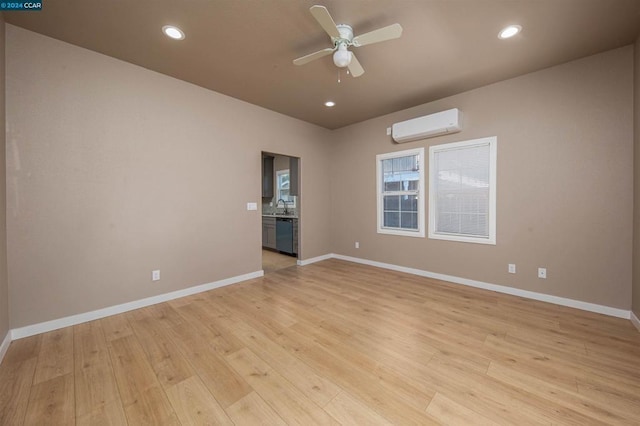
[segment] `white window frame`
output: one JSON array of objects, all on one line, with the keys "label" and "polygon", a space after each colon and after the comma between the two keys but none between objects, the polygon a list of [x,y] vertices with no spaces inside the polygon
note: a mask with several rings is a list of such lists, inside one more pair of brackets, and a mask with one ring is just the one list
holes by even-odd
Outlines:
[{"label": "white window frame", "polygon": [[[284,169],[276,171],[276,201],[281,199],[281,190],[279,182],[280,181],[279,176],[283,174],[289,174],[289,181],[291,187],[291,180],[290,169]],[[291,201],[287,201],[286,204],[287,208],[296,208],[296,201],[297,197],[289,195],[288,197],[293,199]]]},{"label": "white window frame", "polygon": [[[417,148],[408,150],[392,152],[393,153],[380,154],[376,156],[377,204],[377,233],[386,234],[425,238],[425,199],[426,195],[425,190],[425,152],[424,148]],[[419,155],[419,179],[417,199],[418,211],[418,230],[413,230],[383,227],[384,221],[384,215],[383,188],[382,183],[383,177],[381,164],[383,160],[401,157],[412,156]],[[413,195],[414,191],[407,192],[407,194]],[[401,193],[403,191],[394,191]]]},{"label": "white window frame", "polygon": [[[428,238],[434,239],[496,245],[496,223],[497,173],[496,169],[497,161],[497,136],[432,146],[429,150],[429,228]],[[489,221],[489,233],[488,237],[479,237],[456,234],[442,233],[435,232],[436,226],[437,201],[435,187],[436,180],[435,178],[437,171],[435,167],[435,152],[464,148],[468,148],[489,144]]]}]

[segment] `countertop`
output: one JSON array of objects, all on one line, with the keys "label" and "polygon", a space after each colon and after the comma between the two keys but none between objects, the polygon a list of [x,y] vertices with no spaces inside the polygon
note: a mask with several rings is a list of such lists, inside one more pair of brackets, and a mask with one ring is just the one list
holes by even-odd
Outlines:
[{"label": "countertop", "polygon": [[275,214],[267,214],[263,213],[262,216],[265,217],[285,218],[294,219],[298,219],[298,217],[297,215],[293,215]]}]

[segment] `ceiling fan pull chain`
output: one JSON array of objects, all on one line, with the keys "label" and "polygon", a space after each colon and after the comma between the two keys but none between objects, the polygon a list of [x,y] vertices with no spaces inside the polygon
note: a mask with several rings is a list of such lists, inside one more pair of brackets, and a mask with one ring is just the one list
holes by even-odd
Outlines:
[{"label": "ceiling fan pull chain", "polygon": [[338,74],[337,81],[339,83],[341,83],[340,70],[341,69],[338,69],[337,74]]}]

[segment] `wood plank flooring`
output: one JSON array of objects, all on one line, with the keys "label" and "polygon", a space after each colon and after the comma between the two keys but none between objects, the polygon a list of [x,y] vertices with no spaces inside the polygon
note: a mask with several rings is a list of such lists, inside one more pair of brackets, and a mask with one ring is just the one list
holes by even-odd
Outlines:
[{"label": "wood plank flooring", "polygon": [[640,424],[640,335],[629,321],[337,260],[330,260],[303,267],[289,267],[251,281],[12,342],[0,369],[0,425],[193,425],[200,424],[241,425],[427,425],[544,424],[549,425]]},{"label": "wood plank flooring", "polygon": [[290,256],[273,251],[264,249],[262,251],[262,267],[265,273],[265,274],[277,271],[283,269],[295,266],[297,265],[297,258],[293,256]]}]

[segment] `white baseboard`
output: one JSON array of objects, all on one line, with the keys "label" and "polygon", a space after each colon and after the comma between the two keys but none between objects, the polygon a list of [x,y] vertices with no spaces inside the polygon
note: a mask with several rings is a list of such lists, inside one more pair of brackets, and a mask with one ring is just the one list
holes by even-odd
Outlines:
[{"label": "white baseboard", "polygon": [[332,258],[363,264],[421,276],[455,283],[512,295],[574,308],[620,318],[630,319],[631,311],[561,297],[540,293],[468,279],[411,268],[385,263],[347,256],[336,254],[331,254]]},{"label": "white baseboard", "polygon": [[632,323],[637,329],[639,332],[640,330],[640,321],[633,311],[631,311],[630,315],[630,319]]},{"label": "white baseboard", "polygon": [[[640,321],[632,311],[616,308],[535,292],[463,278],[380,262],[337,254],[330,253],[322,256],[297,261],[298,266],[304,266],[332,258],[411,274],[512,295],[602,314],[631,320],[640,332]],[[254,272],[180,290],[80,314],[14,329],[9,332],[0,346],[0,363],[12,340],[18,339],[110,316],[214,289],[252,279],[264,276],[264,270]]]},{"label": "white baseboard", "polygon": [[167,293],[117,305],[93,311],[70,316],[14,329],[10,332],[11,337],[10,341],[86,322],[125,312],[195,294],[252,279],[262,277],[265,273],[262,270],[229,278],[213,282]]},{"label": "white baseboard", "polygon": [[0,345],[0,363],[1,363],[9,347],[12,340],[11,335],[11,331],[8,331],[7,334],[4,339]]},{"label": "white baseboard", "polygon": [[307,259],[302,260],[298,260],[297,263],[298,266],[305,266],[314,263],[333,258],[336,255],[332,254],[326,254],[324,255],[315,257]]}]

